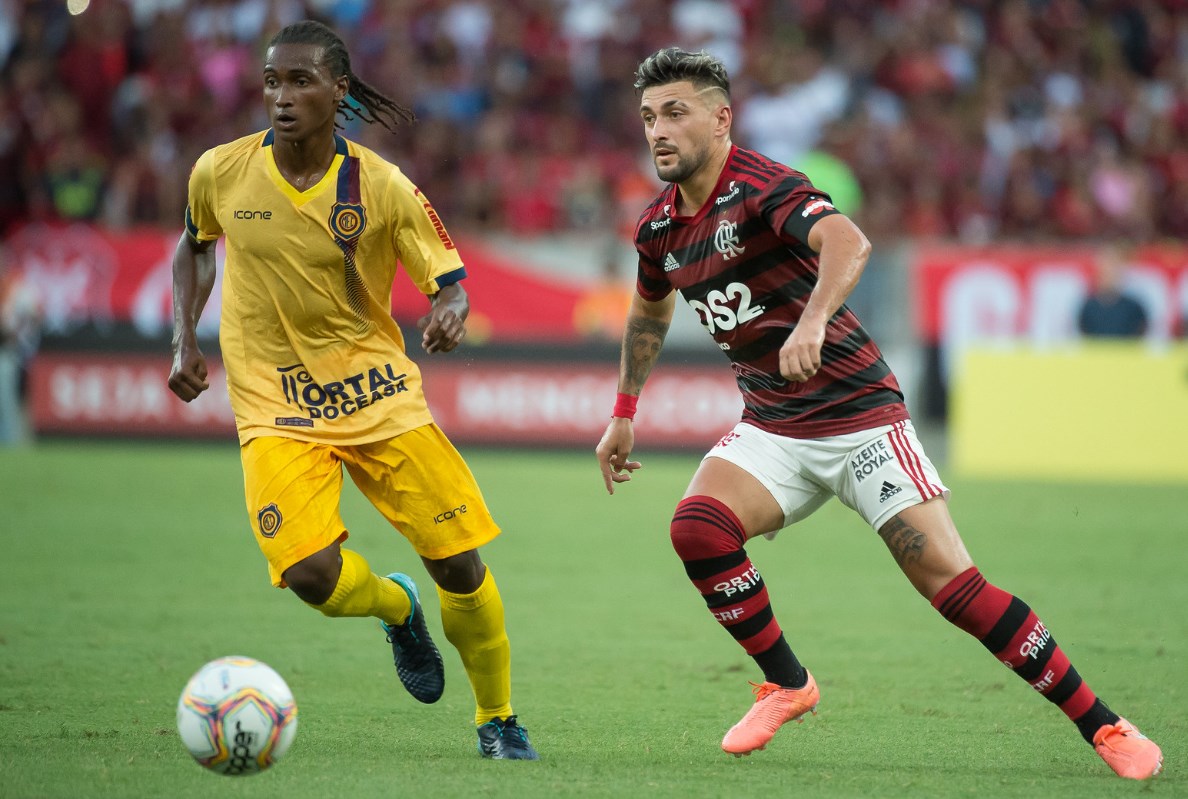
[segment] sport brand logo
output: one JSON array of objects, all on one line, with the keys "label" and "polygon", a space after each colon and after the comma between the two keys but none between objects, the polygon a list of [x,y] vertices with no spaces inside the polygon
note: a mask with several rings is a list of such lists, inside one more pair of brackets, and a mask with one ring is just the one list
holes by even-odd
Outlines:
[{"label": "sport brand logo", "polygon": [[727,220],[721,220],[714,236],[714,247],[723,254],[725,261],[745,252],[745,247],[739,246],[739,238],[737,234],[737,223]]},{"label": "sport brand logo", "polygon": [[463,504],[455,508],[442,512],[434,517],[434,523],[437,524],[453,519],[456,517],[467,513],[467,506]]},{"label": "sport brand logo", "polygon": [[663,268],[665,272],[670,272],[681,268],[681,264],[676,259],[671,252],[666,255]]},{"label": "sport brand logo", "polygon": [[881,488],[879,502],[881,504],[902,491],[902,488],[894,485],[887,481],[883,481]]},{"label": "sport brand logo", "polygon": [[718,196],[714,202],[718,207],[740,195],[741,187],[736,186],[736,181],[731,181],[729,185],[730,191],[726,194]]}]

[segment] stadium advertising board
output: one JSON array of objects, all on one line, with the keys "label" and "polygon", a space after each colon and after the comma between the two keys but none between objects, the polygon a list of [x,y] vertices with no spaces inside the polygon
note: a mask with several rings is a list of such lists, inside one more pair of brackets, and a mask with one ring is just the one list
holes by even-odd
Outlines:
[{"label": "stadium advertising board", "polygon": [[[456,356],[423,364],[428,400],[436,420],[456,442],[594,447],[606,426],[616,391],[615,366],[504,361],[469,363]],[[235,423],[227,397],[224,372],[218,358],[209,358],[211,388],[191,404],[182,403],[166,387],[170,359],[164,351],[160,356],[49,352],[38,355],[31,370],[30,408],[33,425],[39,433],[147,436],[233,437]],[[635,424],[641,446],[704,449],[731,429],[741,416],[742,402],[729,370],[704,366],[661,365],[650,380]]]},{"label": "stadium advertising board", "polygon": [[[180,232],[150,228],[119,232],[82,224],[66,225],[31,225],[21,228],[6,243],[14,271],[32,286],[42,305],[44,332],[49,336],[67,337],[83,329],[100,337],[116,327],[131,328],[141,339],[168,339],[171,332],[172,258]],[[555,343],[578,342],[583,337],[576,322],[588,289],[519,269],[478,240],[462,240],[459,244],[470,272],[465,284],[474,308],[469,323],[472,341],[547,341]],[[399,321],[411,323],[428,311],[428,301],[399,270],[393,294],[393,314]],[[198,327],[200,336],[214,336],[217,331],[221,297],[217,288],[210,298]],[[224,256],[221,242],[216,252],[220,275]]]},{"label": "stadium advertising board", "polygon": [[988,250],[937,247],[920,250],[914,270],[917,330],[924,343],[939,346],[942,376],[951,388],[949,424],[951,455],[956,472],[965,476],[1071,480],[1186,481],[1188,477],[1179,448],[1167,442],[1188,440],[1188,350],[1175,342],[1188,332],[1188,248],[1144,248],[1132,254],[1123,285],[1146,308],[1149,327],[1145,342],[1099,343],[1082,340],[1076,324],[1080,305],[1094,285],[1097,254],[1092,248],[1001,247]]},{"label": "stadium advertising board", "polygon": [[[918,250],[913,271],[917,330],[923,342],[951,347],[1019,341],[1044,346],[1069,342],[1078,339],[1077,318],[1080,305],[1095,283],[1095,251],[1089,247],[1054,248],[1005,246],[988,249],[929,247]],[[1188,306],[1188,248],[1152,248],[1138,250],[1129,265],[1123,285],[1147,308],[1151,338],[1165,340],[1184,333]]]},{"label": "stadium advertising board", "polygon": [[38,433],[155,436],[230,437],[234,435],[234,424],[221,362],[216,358],[208,359],[210,389],[191,403],[185,403],[172,394],[166,383],[171,365],[167,351],[158,356],[103,353],[64,353],[48,352],[37,355],[31,366],[29,378],[29,418]]},{"label": "stadium advertising board", "polygon": [[1183,458],[1183,444],[1188,441],[1188,344],[1165,346],[1120,342],[1095,342],[1041,350],[1025,347],[968,350],[955,370],[950,431],[950,455],[957,473],[973,477],[1087,480],[1157,483],[1188,483],[1188,459]]}]

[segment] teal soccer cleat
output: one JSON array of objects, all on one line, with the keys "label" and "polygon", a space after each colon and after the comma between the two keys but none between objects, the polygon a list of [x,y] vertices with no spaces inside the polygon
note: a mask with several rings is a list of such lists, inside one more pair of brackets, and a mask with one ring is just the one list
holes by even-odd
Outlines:
[{"label": "teal soccer cleat", "polygon": [[403,685],[414,698],[423,703],[433,703],[439,700],[444,690],[444,668],[441,654],[429,635],[416,585],[409,576],[401,573],[393,573],[387,577],[402,587],[409,596],[411,604],[410,615],[403,625],[390,625],[381,621],[381,625],[392,648],[396,670]]},{"label": "teal soccer cleat", "polygon": [[518,724],[516,716],[512,715],[506,719],[496,718],[477,727],[479,750],[483,757],[493,759],[522,760],[539,760],[539,755],[530,742],[526,729]]}]

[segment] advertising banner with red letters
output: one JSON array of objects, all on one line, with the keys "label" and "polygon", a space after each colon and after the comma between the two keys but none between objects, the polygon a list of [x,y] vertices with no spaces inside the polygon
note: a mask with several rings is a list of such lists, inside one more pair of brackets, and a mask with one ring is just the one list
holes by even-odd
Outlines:
[{"label": "advertising banner with red letters", "polygon": [[[920,248],[910,260],[917,332],[926,343],[949,346],[1018,340],[1043,345],[1075,340],[1077,308],[1095,283],[1094,266],[1098,253],[1090,246],[1051,247],[1008,245],[989,248],[931,246]],[[102,333],[116,325],[131,329],[143,339],[167,339],[171,330],[171,260],[180,232],[152,228],[118,232],[88,225],[28,225],[5,241],[12,269],[34,289],[42,308],[46,336],[68,336],[81,329]],[[587,325],[582,319],[594,290],[591,286],[525,271],[481,239],[458,241],[469,271],[465,284],[474,308],[468,323],[471,341],[580,343]],[[1148,247],[1135,252],[1123,283],[1147,308],[1152,339],[1171,339],[1188,331],[1188,247]],[[393,294],[393,312],[398,321],[410,324],[427,311],[428,301],[399,272]],[[213,336],[217,331],[221,297],[213,292],[199,325],[200,335]],[[222,268],[221,246],[217,263]]]},{"label": "advertising banner with red letters", "polygon": [[[617,388],[617,364],[480,363],[471,365],[436,361],[423,367],[427,395],[436,420],[449,435],[476,442],[572,445],[594,448],[609,422]],[[731,370],[718,365],[692,366],[659,364],[654,371],[641,398],[635,424],[637,447],[652,447],[706,449],[738,423],[744,407]]]},{"label": "advertising banner with red letters", "polygon": [[157,356],[138,354],[42,352],[33,359],[29,375],[29,416],[35,431],[39,433],[132,436],[234,437],[235,428],[221,361],[215,357],[207,360],[210,389],[188,404],[177,398],[167,387],[170,364],[168,352]]},{"label": "advertising banner with red letters", "polygon": [[[525,361],[473,362],[441,359],[423,365],[426,395],[436,421],[456,443],[571,446],[594,448],[609,420],[616,390],[617,364],[545,364]],[[176,398],[165,385],[170,364],[168,356],[45,352],[35,358],[30,375],[30,411],[34,428],[40,433],[133,436],[234,437],[234,420],[227,396],[224,371],[218,358],[208,358],[210,389],[189,405]],[[705,450],[739,421],[743,405],[730,370],[716,366],[661,365],[652,373],[635,422],[637,447]]]},{"label": "advertising banner with red letters", "polygon": [[[973,344],[994,344],[1011,340],[1045,347],[1078,339],[1077,318],[1081,303],[1095,285],[1095,262],[1101,255],[1090,246],[1050,247],[1025,247],[1016,245],[988,248],[928,247],[918,250],[913,266],[917,332],[925,342],[950,348]],[[1181,247],[1148,247],[1136,251],[1128,261],[1122,287],[1142,303],[1148,315],[1150,339],[1167,340],[1184,334],[1188,309],[1188,249]]]}]

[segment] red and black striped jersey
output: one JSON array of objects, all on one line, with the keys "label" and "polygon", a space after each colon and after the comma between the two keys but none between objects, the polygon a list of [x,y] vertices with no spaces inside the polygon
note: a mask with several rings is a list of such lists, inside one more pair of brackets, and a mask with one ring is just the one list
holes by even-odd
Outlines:
[{"label": "red and black striped jersey", "polygon": [[819,373],[805,383],[795,383],[780,377],[778,353],[802,314],[818,276],[818,255],[807,245],[809,229],[822,217],[836,213],[828,195],[814,188],[805,175],[754,152],[733,146],[718,182],[704,206],[692,216],[676,216],[676,185],[671,184],[643,213],[634,238],[639,257],[637,289],[642,298],[655,302],[678,290],[731,361],[744,402],[743,420],[766,431],[795,438],[814,438],[849,433],[909,418],[900,388],[878,347],[845,304],[829,320]]}]

